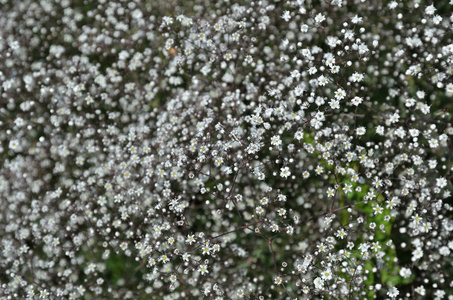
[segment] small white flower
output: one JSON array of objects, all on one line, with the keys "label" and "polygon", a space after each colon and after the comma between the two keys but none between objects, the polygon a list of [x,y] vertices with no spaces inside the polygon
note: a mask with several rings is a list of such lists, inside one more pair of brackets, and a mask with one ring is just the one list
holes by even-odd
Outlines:
[{"label": "small white flower", "polygon": [[169,276],[171,277],[169,278],[172,283],[175,282],[176,282],[177,278],[177,276],[173,274]]},{"label": "small white flower", "polygon": [[363,22],[363,18],[358,16],[359,15],[357,15],[353,17],[351,21],[354,25],[355,24],[362,23]]},{"label": "small white flower", "polygon": [[340,89],[336,90],[334,94],[335,94],[335,98],[338,100],[340,100],[344,99],[345,95],[346,97],[346,93],[343,89]]},{"label": "small white flower", "polygon": [[274,225],[271,225],[272,232],[276,232],[279,231],[279,226],[276,224],[272,224]]},{"label": "small white flower", "polygon": [[335,195],[335,191],[334,189],[329,187],[327,191],[327,195],[329,198],[334,196]]},{"label": "small white flower", "polygon": [[209,273],[208,268],[207,270],[207,265],[203,264],[201,266],[200,264],[199,271],[201,274],[201,275],[205,275],[205,274]]},{"label": "small white flower", "polygon": [[442,246],[439,250],[439,254],[441,254],[443,256],[449,256],[450,254],[450,249],[446,246]]},{"label": "small white flower", "polygon": [[365,127],[361,126],[362,127],[358,127],[356,130],[356,134],[360,136],[364,135],[366,132],[366,131]]},{"label": "small white flower", "polygon": [[450,83],[446,85],[446,93],[448,96],[452,96],[453,94],[453,83]]},{"label": "small white flower", "polygon": [[330,107],[333,109],[338,109],[340,108],[339,101],[337,100],[332,99],[329,103]]},{"label": "small white flower", "polygon": [[324,285],[324,281],[319,277],[317,277],[314,281],[315,288],[318,289],[323,289]]},{"label": "small white flower", "polygon": [[364,77],[363,74],[356,72],[351,76],[351,81],[355,82],[359,82],[363,80]]},{"label": "small white flower", "polygon": [[342,228],[338,230],[335,234],[338,238],[343,239],[346,237],[344,236],[348,236],[347,235],[346,231]]},{"label": "small white flower", "polygon": [[415,249],[412,253],[412,261],[415,261],[422,257],[423,257],[423,252],[421,248],[419,247]]},{"label": "small white flower", "polygon": [[282,143],[282,142],[281,138],[277,135],[273,136],[271,139],[271,143],[273,146],[277,146],[277,147],[281,145]]},{"label": "small white flower", "polygon": [[355,97],[351,100],[351,102],[352,104],[356,106],[357,106],[363,102],[363,98],[357,96]]},{"label": "small white flower", "polygon": [[421,295],[422,296],[426,295],[425,294],[425,290],[424,286],[420,286],[416,288],[415,287],[415,292]]},{"label": "small white flower", "polygon": [[387,293],[388,296],[392,298],[395,298],[399,293],[398,289],[394,287],[392,287],[392,289],[391,287]]},{"label": "small white flower", "polygon": [[443,188],[448,185],[446,184],[448,183],[446,179],[444,178],[438,178],[437,177],[436,182],[437,187],[442,188]]},{"label": "small white flower", "polygon": [[408,268],[402,267],[399,273],[401,277],[405,278],[409,278],[410,277],[412,273],[410,269]]},{"label": "small white flower", "polygon": [[436,139],[432,139],[428,141],[430,148],[437,148],[438,146],[439,145],[437,140]]},{"label": "small white flower", "polygon": [[20,144],[18,140],[11,140],[9,143],[9,148],[12,150],[18,150],[20,148]]},{"label": "small white flower", "polygon": [[324,16],[320,13],[316,15],[315,20],[316,23],[320,23],[326,19],[325,16]]},{"label": "small white flower", "polygon": [[327,280],[328,280],[332,279],[332,272],[330,268],[327,268],[326,270],[321,273],[322,279]]},{"label": "small white flower", "polygon": [[295,136],[293,137],[299,141],[302,139],[304,134],[303,131],[299,130],[295,133]]},{"label": "small white flower", "polygon": [[291,173],[289,167],[284,167],[280,169],[282,170],[281,171],[280,176],[285,178],[285,179],[291,175]]},{"label": "small white flower", "polygon": [[425,13],[429,15],[433,15],[436,10],[437,10],[433,5],[432,3],[430,6],[426,7],[425,12]]},{"label": "small white flower", "polygon": [[289,11],[284,11],[283,15],[282,16],[282,17],[287,23],[291,18],[291,16]]}]

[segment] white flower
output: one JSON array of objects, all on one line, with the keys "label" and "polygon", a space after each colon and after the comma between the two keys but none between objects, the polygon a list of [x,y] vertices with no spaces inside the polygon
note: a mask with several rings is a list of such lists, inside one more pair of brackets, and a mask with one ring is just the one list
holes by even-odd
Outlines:
[{"label": "white flower", "polygon": [[256,212],[259,216],[260,215],[264,213],[264,209],[260,206],[256,207]]},{"label": "white flower", "polygon": [[202,248],[202,252],[205,256],[206,254],[209,255],[211,250],[211,249],[208,243],[206,243],[204,247]]},{"label": "white flower", "polygon": [[260,145],[257,143],[251,143],[246,149],[248,154],[253,154],[259,151],[260,149]]},{"label": "white flower", "polygon": [[426,104],[422,103],[419,102],[416,107],[418,109],[420,109],[423,114],[428,114],[430,111],[430,106]]},{"label": "white flower", "polygon": [[171,275],[170,276],[170,281],[172,282],[176,282],[177,278],[177,276],[173,274]]},{"label": "white flower", "polygon": [[450,249],[446,246],[442,246],[439,250],[439,254],[441,254],[443,256],[449,256],[450,254]]},{"label": "white flower", "polygon": [[279,231],[279,226],[276,224],[274,224],[271,226],[272,232],[276,232]]},{"label": "white flower", "polygon": [[363,80],[364,77],[363,74],[356,72],[351,76],[351,81],[355,82],[359,82]]},{"label": "white flower", "polygon": [[333,109],[338,109],[340,108],[339,101],[337,100],[332,99],[329,103],[330,107]]},{"label": "white flower", "polygon": [[328,280],[332,279],[332,272],[330,268],[327,268],[326,270],[321,273],[322,279],[327,280]]},{"label": "white flower", "polygon": [[331,67],[331,71],[330,69],[331,73],[337,74],[335,73],[338,73],[340,71],[340,67],[337,65],[332,65]]},{"label": "white flower", "polygon": [[323,289],[324,281],[319,277],[317,277],[314,281],[315,288],[318,289]]},{"label": "white flower", "polygon": [[327,191],[327,195],[329,198],[334,196],[335,194],[335,190],[329,187]]},{"label": "white flower", "polygon": [[396,1],[392,1],[389,5],[388,4],[389,8],[393,10],[394,9],[398,6],[398,3]]},{"label": "white flower", "polygon": [[275,146],[279,146],[283,143],[282,142],[281,138],[277,135],[276,135],[272,137],[271,140],[271,144]]},{"label": "white flower", "polygon": [[188,253],[184,253],[182,256],[183,260],[187,262],[188,262],[191,255]]},{"label": "white flower", "polygon": [[366,131],[365,127],[361,126],[360,128],[359,126],[356,130],[356,134],[362,136],[360,135],[364,135],[366,132]]},{"label": "white flower", "polygon": [[437,10],[433,5],[432,3],[430,6],[426,7],[425,12],[425,13],[429,15],[433,15],[436,10]]},{"label": "white flower", "polygon": [[320,76],[319,76],[317,80],[319,85],[321,86],[325,86],[328,82],[327,78],[322,75]]},{"label": "white flower", "polygon": [[267,197],[263,197],[262,199],[261,197],[260,203],[263,205],[267,205],[269,203],[269,199]]},{"label": "white flower", "polygon": [[448,96],[452,96],[453,94],[453,83],[450,83],[446,85],[446,93]]},{"label": "white flower", "polygon": [[309,28],[308,25],[304,24],[303,24],[302,23],[300,30],[305,33],[306,31],[307,33]]},{"label": "white flower", "polygon": [[383,212],[383,210],[381,206],[377,205],[374,207],[373,206],[374,214],[375,215],[384,213]]},{"label": "white flower", "polygon": [[285,178],[285,179],[291,175],[291,173],[289,169],[289,167],[285,167],[281,168],[281,171],[280,176]]},{"label": "white flower", "polygon": [[325,16],[324,16],[320,13],[316,15],[315,20],[316,23],[320,23],[326,19]]},{"label": "white flower", "polygon": [[409,133],[412,137],[416,137],[419,136],[419,130],[417,129],[409,129]]},{"label": "white flower", "polygon": [[363,18],[358,16],[359,15],[357,15],[353,17],[351,21],[352,23],[356,24],[361,23],[363,22]]},{"label": "white flower", "polygon": [[14,122],[16,126],[21,127],[24,125],[24,121],[23,119],[19,117],[20,118],[16,118]]},{"label": "white flower", "polygon": [[394,287],[392,287],[392,289],[391,287],[387,293],[388,296],[392,298],[395,298],[399,293],[398,289]]},{"label": "white flower", "polygon": [[95,78],[95,82],[101,86],[101,87],[105,87],[106,85],[106,80],[104,76],[100,75],[99,75]]},{"label": "white flower", "polygon": [[335,98],[339,100],[345,99],[343,98],[346,96],[346,92],[342,89],[337,89],[339,90],[336,90],[334,94],[335,94]]},{"label": "white flower", "polygon": [[410,269],[408,268],[402,267],[399,273],[401,277],[405,278],[409,278],[410,277],[412,273]]},{"label": "white flower", "polygon": [[286,10],[283,14],[282,17],[287,23],[291,18],[290,12]]},{"label": "white flower", "polygon": [[437,140],[435,139],[431,139],[428,141],[430,148],[437,148],[438,146],[439,145]]},{"label": "white flower", "polygon": [[422,218],[417,214],[416,214],[410,218],[412,219],[414,224],[417,225],[418,225],[422,222]]},{"label": "white flower", "polygon": [[17,140],[11,140],[9,143],[9,148],[12,150],[18,150],[20,147],[19,141]]},{"label": "white flower", "polygon": [[384,127],[380,125],[379,124],[376,128],[376,133],[379,135],[384,135]]},{"label": "white flower", "polygon": [[200,264],[199,270],[202,275],[204,275],[210,272],[208,270],[207,268],[207,265],[203,264],[201,266]]},{"label": "white flower", "polygon": [[359,54],[364,54],[369,51],[368,47],[364,44],[361,44],[359,47]]},{"label": "white flower", "polygon": [[424,286],[420,286],[416,288],[415,287],[415,292],[421,295],[422,296],[426,295],[425,294],[425,290]]},{"label": "white flower", "polygon": [[419,247],[415,249],[412,253],[412,261],[415,261],[422,257],[423,257],[423,252],[421,248]]},{"label": "white flower", "polygon": [[185,242],[189,244],[190,245],[191,245],[196,241],[194,235],[188,235],[188,236]]},{"label": "white flower", "polygon": [[315,170],[316,174],[318,175],[323,173],[324,171],[323,167],[319,165],[318,165]]},{"label": "white flower", "polygon": [[447,180],[444,178],[438,178],[437,177],[436,182],[437,187],[441,188],[445,188],[443,187],[447,186]]},{"label": "white flower", "polygon": [[351,102],[352,104],[356,106],[357,106],[363,102],[363,98],[357,96],[355,97],[351,100]]},{"label": "white flower", "polygon": [[416,103],[415,99],[411,98],[407,98],[409,99],[406,99],[405,104],[406,107],[411,107],[415,105]]},{"label": "white flower", "polygon": [[443,19],[441,16],[437,15],[433,17],[433,23],[436,25],[440,24],[440,23]]},{"label": "white flower", "polygon": [[302,139],[304,134],[303,131],[299,130],[295,133],[294,138],[297,139],[299,141]]}]

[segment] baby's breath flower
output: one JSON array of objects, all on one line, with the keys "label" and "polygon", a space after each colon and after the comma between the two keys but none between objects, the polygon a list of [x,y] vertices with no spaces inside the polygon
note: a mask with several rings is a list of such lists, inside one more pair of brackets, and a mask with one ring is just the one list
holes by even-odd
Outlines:
[{"label": "baby's breath flower", "polygon": [[[416,293],[424,297],[445,298],[449,290],[448,271],[453,243],[449,239],[453,229],[449,199],[452,191],[449,149],[453,132],[450,107],[453,44],[447,30],[453,21],[443,4],[419,1],[389,1],[383,7],[379,1],[293,1],[280,6],[276,1],[176,1],[170,6],[163,1],[86,1],[78,6],[67,1],[28,1],[2,1],[0,50],[0,141],[0,221],[0,251],[1,297],[22,299],[133,298],[246,298],[271,299],[324,296],[335,299],[396,298]],[[382,270],[399,276],[401,281],[371,275]],[[131,267],[137,276],[126,276]],[[414,289],[405,289],[409,280]],[[413,264],[406,263],[408,252]]]}]

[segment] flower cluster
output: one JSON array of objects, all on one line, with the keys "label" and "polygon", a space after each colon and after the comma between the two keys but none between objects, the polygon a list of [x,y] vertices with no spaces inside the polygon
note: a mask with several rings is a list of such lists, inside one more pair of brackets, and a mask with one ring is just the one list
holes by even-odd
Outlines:
[{"label": "flower cluster", "polygon": [[0,2],[0,161],[0,299],[377,299],[453,299],[453,276],[452,127],[450,111],[453,107],[453,11],[451,2],[342,0],[246,1],[114,1],[27,0]]}]

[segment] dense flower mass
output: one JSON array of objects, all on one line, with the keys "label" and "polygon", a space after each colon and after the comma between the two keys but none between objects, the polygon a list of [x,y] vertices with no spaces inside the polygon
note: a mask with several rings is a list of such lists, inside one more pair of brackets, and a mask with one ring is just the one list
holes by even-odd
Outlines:
[{"label": "dense flower mass", "polygon": [[453,1],[307,0],[145,1],[0,0],[0,299],[453,299],[452,121],[453,99]]}]

